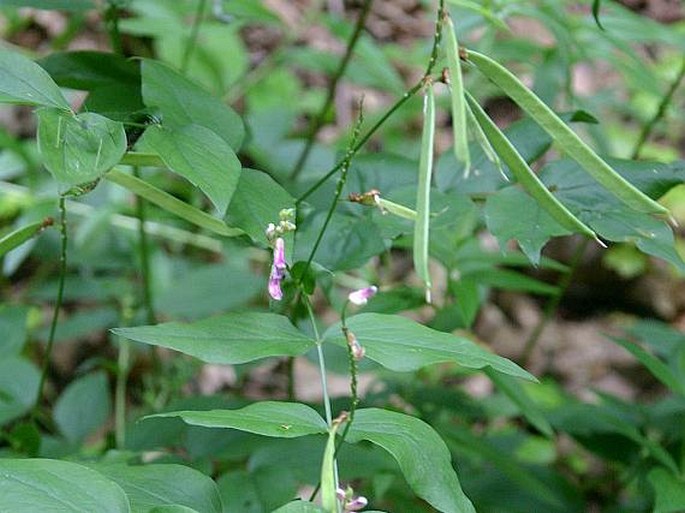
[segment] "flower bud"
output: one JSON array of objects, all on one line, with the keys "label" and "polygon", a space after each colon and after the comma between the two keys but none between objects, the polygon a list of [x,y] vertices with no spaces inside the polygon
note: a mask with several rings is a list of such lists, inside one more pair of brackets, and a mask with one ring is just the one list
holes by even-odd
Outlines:
[{"label": "flower bud", "polygon": [[359,306],[364,305],[368,302],[368,300],[376,294],[378,289],[376,286],[370,286],[354,291],[348,295],[348,300],[352,303]]}]

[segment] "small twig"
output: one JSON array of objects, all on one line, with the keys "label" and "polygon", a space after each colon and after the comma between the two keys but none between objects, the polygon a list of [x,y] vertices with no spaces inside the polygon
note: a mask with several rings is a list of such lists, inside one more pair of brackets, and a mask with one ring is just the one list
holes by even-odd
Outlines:
[{"label": "small twig", "polygon": [[683,58],[679,72],[662,99],[655,114],[645,125],[642,129],[631,155],[631,159],[637,159],[643,147],[655,126],[664,116],[669,106],[676,91],[685,77],[685,58]]},{"label": "small twig", "polygon": [[364,28],[373,0],[365,0],[354,30],[346,48],[345,53],[334,75],[329,84],[326,98],[322,107],[317,116],[313,118],[310,124],[305,145],[291,173],[290,179],[295,181],[305,164],[311,151],[317,135],[322,127],[335,98],[336,93],[339,82],[344,74],[353,54],[355,47]]}]

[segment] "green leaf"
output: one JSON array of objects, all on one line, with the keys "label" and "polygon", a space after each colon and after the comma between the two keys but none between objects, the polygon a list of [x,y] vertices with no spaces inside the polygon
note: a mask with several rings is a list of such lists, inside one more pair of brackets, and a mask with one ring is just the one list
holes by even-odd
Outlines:
[{"label": "green leaf", "polygon": [[71,110],[69,104],[62,94],[58,86],[52,80],[47,72],[34,62],[18,53],[6,50],[0,50],[0,103],[24,104],[28,105],[53,107],[67,111]]},{"label": "green leaf", "polygon": [[222,509],[218,488],[212,479],[198,471],[184,465],[170,464],[155,464],[132,466],[121,464],[105,464],[92,466],[99,472],[116,483],[124,490],[131,504],[131,513],[149,513],[151,508],[175,505],[181,505],[186,509],[160,509],[169,513],[195,510],[202,513],[221,513]]},{"label": "green leaf", "polygon": [[230,146],[221,138],[209,129],[199,125],[189,125],[181,128],[171,129],[155,126],[148,128],[139,144],[142,149],[156,152],[170,169],[187,179],[194,185],[198,187],[208,196],[219,212],[223,216],[236,188],[240,176],[241,164]]},{"label": "green leaf", "polygon": [[673,391],[685,396],[685,382],[681,379],[663,362],[655,356],[649,353],[637,344],[621,339],[612,337],[611,339],[629,352],[652,373],[652,375]]},{"label": "green leaf", "polygon": [[47,220],[35,222],[17,229],[0,238],[0,257],[41,233],[50,224],[52,224],[51,219],[48,225]]},{"label": "green leaf", "polygon": [[191,223],[217,234],[228,237],[243,235],[243,230],[229,227],[222,221],[180,200],[140,179],[116,169],[104,175],[106,179],[127,189],[131,192]]},{"label": "green leaf", "polygon": [[201,513],[196,510],[185,506],[179,505],[166,505],[162,506],[157,506],[147,511],[146,513]]},{"label": "green leaf", "polygon": [[90,91],[100,87],[111,86],[121,87],[140,86],[141,77],[139,61],[130,60],[118,54],[94,51],[74,51],[70,52],[55,52],[39,60],[38,64],[49,73],[52,78],[59,86],[73,89]]},{"label": "green leaf", "polygon": [[38,369],[30,362],[17,356],[7,356],[0,359],[0,425],[3,425],[30,410],[34,403],[38,394],[38,387],[40,376]]},{"label": "green leaf", "polygon": [[116,484],[92,469],[71,462],[43,459],[0,459],[0,493],[3,509],[16,513],[36,513],[36,511],[48,511],[52,513],[130,513],[130,509],[128,500],[122,489]]},{"label": "green leaf", "polygon": [[107,377],[104,372],[96,372],[71,382],[60,396],[55,404],[53,415],[56,424],[67,440],[73,443],[79,443],[105,423],[109,417],[111,406],[109,387]]},{"label": "green leaf", "polygon": [[313,503],[300,500],[298,500],[289,503],[273,511],[272,513],[325,513],[325,510],[314,504]]},{"label": "green leaf", "polygon": [[[369,313],[354,316],[347,320],[347,326],[356,336],[360,343],[366,350],[367,357],[394,371],[412,371],[435,363],[452,362],[467,368],[479,369],[489,366],[499,372],[532,381],[536,381],[535,377],[511,361],[496,355],[466,338],[433,330],[414,321],[400,316]],[[324,339],[344,346],[346,342],[338,324],[325,331]]]},{"label": "green leaf", "polygon": [[308,435],[326,433],[328,429],[325,421],[315,410],[301,403],[294,403],[270,401],[263,401],[235,410],[181,411],[152,415],[145,418],[172,417],[181,417],[187,424],[210,428],[234,429],[264,436],[280,438],[295,438]]},{"label": "green leaf", "polygon": [[227,364],[237,364],[275,356],[298,356],[314,346],[315,342],[296,329],[284,316],[268,313],[244,312],[246,313],[232,313],[187,324],[172,323],[126,328],[116,328],[111,330],[116,334],[135,341],[172,349],[191,355],[208,363]]},{"label": "green leaf", "polygon": [[21,351],[27,339],[27,323],[28,307],[5,304],[0,307],[0,331],[3,335],[0,339],[0,359],[10,356],[18,355]]},{"label": "green leaf", "polygon": [[570,230],[562,226],[532,198],[523,191],[515,187],[507,187],[486,198],[485,217],[488,228],[499,241],[501,247],[505,247],[507,241],[514,239],[518,242],[521,249],[535,266],[539,263],[541,250],[551,237],[571,234]]},{"label": "green leaf", "polygon": [[348,433],[347,441],[351,443],[367,440],[389,452],[397,462],[407,482],[415,493],[441,512],[448,513],[475,513],[475,509],[462,490],[457,475],[452,466],[449,450],[441,438],[428,424],[417,418],[400,413],[373,408],[357,410],[354,421]]},{"label": "green leaf", "polygon": [[601,0],[593,0],[592,7],[592,14],[596,24],[601,30],[605,30],[600,21],[599,15],[601,6]]},{"label": "green leaf", "polygon": [[37,138],[39,150],[46,166],[62,186],[74,186],[94,181],[119,162],[126,150],[126,137],[123,126],[120,122],[116,122],[95,113],[84,113],[76,115],[53,108],[45,108],[37,111],[39,121]]},{"label": "green leaf", "polygon": [[32,7],[39,9],[52,10],[83,11],[90,9],[94,9],[96,6],[93,0],[2,0],[2,6]]},{"label": "green leaf", "polygon": [[182,127],[192,124],[197,124],[209,129],[225,140],[236,151],[241,145],[244,135],[243,123],[239,116],[229,107],[196,84],[190,81],[169,67],[157,61],[147,59],[142,61],[142,88],[143,98],[146,106],[160,109],[163,116],[162,122],[165,127]]},{"label": "green leaf", "polygon": [[[250,169],[243,169],[233,198],[226,214],[226,221],[229,225],[241,228],[256,242],[267,246],[268,242],[265,233],[266,228],[269,223],[279,223],[279,213],[282,209],[295,208],[295,202],[291,195],[277,183],[266,173]],[[286,238],[286,248],[292,245],[293,236],[291,235]]]},{"label": "green leaf", "polygon": [[654,489],[656,497],[653,513],[677,513],[685,510],[685,481],[676,477],[672,473],[661,467],[657,467],[650,471],[648,478]]}]

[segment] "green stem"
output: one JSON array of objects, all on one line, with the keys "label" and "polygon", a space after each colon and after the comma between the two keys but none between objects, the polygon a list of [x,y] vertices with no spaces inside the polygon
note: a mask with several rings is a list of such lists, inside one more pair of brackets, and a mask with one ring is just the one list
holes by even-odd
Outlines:
[{"label": "green stem", "polygon": [[197,9],[193,23],[190,36],[183,57],[181,65],[181,73],[185,75],[189,65],[192,54],[196,46],[199,35],[199,31],[206,5],[206,0],[198,0]]},{"label": "green stem", "polygon": [[[139,250],[141,263],[141,271],[143,300],[146,312],[146,319],[149,324],[154,324],[156,321],[151,285],[151,271],[149,257],[147,231],[145,227],[146,214],[145,201],[139,196],[135,194],[136,216],[138,219]],[[133,175],[140,180],[140,173],[138,167],[133,167]]]},{"label": "green stem", "polygon": [[329,394],[328,394],[326,369],[324,357],[322,350],[322,341],[320,337],[314,314],[308,296],[303,292],[302,296],[303,302],[307,310],[308,314],[314,333],[316,341],[317,352],[321,382],[325,413],[326,421],[329,428],[332,426],[332,414]]},{"label": "green stem", "polygon": [[[116,446],[119,450],[123,450],[125,445],[126,425],[126,392],[127,382],[130,370],[130,342],[123,337],[119,337],[119,348],[117,364],[117,370],[115,390],[115,436]],[[133,310],[129,304],[132,299],[127,295],[122,303],[122,326],[129,326],[133,317]]]},{"label": "green stem", "polygon": [[296,200],[296,206],[298,205],[318,189],[331,177],[342,168],[348,158],[352,158],[385,123],[389,118],[423,87],[427,77],[431,75],[437,61],[437,54],[442,32],[442,20],[444,16],[445,10],[444,0],[440,0],[438,15],[436,21],[436,26],[432,49],[428,64],[423,77],[412,87],[393,105],[388,110],[351,149],[348,154],[312,186]]},{"label": "green stem", "polygon": [[317,116],[312,119],[308,132],[306,143],[291,173],[290,179],[294,180],[298,177],[308,158],[312,149],[315,139],[323,125],[330,109],[334,101],[338,85],[347,68],[353,54],[355,47],[364,28],[373,0],[365,0],[360,14],[351,37],[347,45],[345,53],[329,85],[326,98],[322,107]]},{"label": "green stem", "polygon": [[572,281],[572,279],[579,265],[591,239],[585,238],[578,246],[575,251],[569,264],[569,268],[562,277],[557,285],[557,293],[549,299],[545,306],[543,316],[533,330],[525,343],[521,358],[527,367],[532,354],[545,328],[551,319],[556,313],[560,303],[567,291]]},{"label": "green stem", "polygon": [[56,330],[59,314],[63,300],[65,279],[67,268],[67,244],[68,240],[67,233],[67,227],[65,197],[61,195],[59,199],[60,223],[60,236],[61,240],[60,261],[57,296],[51,323],[49,335],[45,351],[44,360],[38,388],[37,396],[32,415],[34,419],[39,409],[40,401],[43,396],[44,389],[50,361],[51,355],[53,349]]},{"label": "green stem", "polygon": [[679,72],[662,99],[655,114],[643,128],[639,136],[636,144],[631,155],[631,159],[637,159],[643,147],[655,126],[664,116],[669,106],[676,91],[685,77],[685,58],[683,58]]}]

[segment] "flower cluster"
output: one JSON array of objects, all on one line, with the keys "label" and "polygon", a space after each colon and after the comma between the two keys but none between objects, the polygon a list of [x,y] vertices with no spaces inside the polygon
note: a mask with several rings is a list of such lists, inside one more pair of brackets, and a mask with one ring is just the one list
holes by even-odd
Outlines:
[{"label": "flower cluster", "polygon": [[354,492],[352,488],[348,486],[346,490],[339,488],[336,491],[337,498],[342,503],[344,512],[352,512],[359,511],[368,505],[368,500],[363,496],[354,497]]},{"label": "flower cluster", "polygon": [[287,268],[287,264],[285,254],[285,241],[282,236],[287,233],[296,230],[296,225],[291,221],[294,217],[294,209],[282,209],[279,214],[280,220],[278,224],[270,223],[267,227],[265,233],[267,238],[273,249],[273,258],[268,285],[268,290],[269,294],[274,300],[279,301],[282,299],[283,295],[281,288],[281,282],[285,277]]}]

